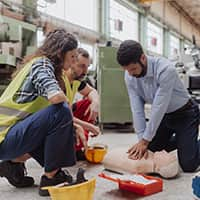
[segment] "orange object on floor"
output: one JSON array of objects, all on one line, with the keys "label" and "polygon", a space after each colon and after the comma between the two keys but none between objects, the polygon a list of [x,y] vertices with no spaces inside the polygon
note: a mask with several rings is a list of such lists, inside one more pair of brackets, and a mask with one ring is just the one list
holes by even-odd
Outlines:
[{"label": "orange object on floor", "polygon": [[[155,194],[153,193],[161,192],[163,188],[163,183],[162,179],[150,176],[143,175],[141,174],[136,174],[136,176],[139,175],[141,178],[141,176],[146,179],[150,181],[150,183],[146,184],[138,183],[131,180],[123,180],[114,176],[110,175],[107,175],[103,173],[100,173],[99,176],[100,177],[107,179],[114,182],[118,183],[119,189],[124,190],[135,193],[141,195],[145,196],[148,195]],[[121,176],[123,176],[122,174]]]},{"label": "orange object on floor", "polygon": [[85,156],[88,161],[92,163],[101,163],[104,157],[107,152],[107,147],[108,149],[107,145],[101,144],[93,144],[93,145],[88,147],[88,148],[85,152]]}]

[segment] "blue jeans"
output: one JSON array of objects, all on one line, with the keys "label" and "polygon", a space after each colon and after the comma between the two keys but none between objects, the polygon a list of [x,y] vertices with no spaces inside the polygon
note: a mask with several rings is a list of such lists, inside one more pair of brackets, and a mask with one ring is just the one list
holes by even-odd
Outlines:
[{"label": "blue jeans", "polygon": [[6,136],[4,140],[0,145],[0,160],[9,160],[14,159],[28,152],[42,167],[44,167],[46,172],[50,172],[56,169],[63,167],[71,166],[75,164],[74,138],[73,131],[73,127],[72,116],[67,104],[61,103],[56,105],[52,105],[33,114],[21,121],[14,125],[9,131]]},{"label": "blue jeans", "polygon": [[198,141],[198,130],[200,114],[198,104],[192,99],[192,105],[188,108],[181,111],[169,114],[165,114],[164,118],[163,118],[155,136],[149,145],[149,149],[154,152],[156,151],[160,151],[164,149],[167,151],[171,151],[177,148],[178,152],[178,157],[181,168],[186,172],[192,172],[196,170],[200,164],[200,141]]}]

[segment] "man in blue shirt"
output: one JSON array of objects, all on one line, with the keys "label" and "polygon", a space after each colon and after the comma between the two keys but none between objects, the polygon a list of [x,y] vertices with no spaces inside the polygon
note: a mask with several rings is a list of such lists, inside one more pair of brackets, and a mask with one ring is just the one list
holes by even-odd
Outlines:
[{"label": "man in blue shirt", "polygon": [[[147,148],[154,152],[163,150],[170,151],[178,148],[178,156],[180,164],[184,172],[190,172],[195,171],[200,164],[200,144],[197,139],[198,133],[199,117],[200,117],[198,105],[194,100],[192,100],[178,76],[176,69],[170,61],[164,58],[148,56],[144,54],[142,47],[138,42],[131,40],[122,41],[117,53],[117,59],[119,63],[125,71],[125,80],[129,95],[135,130],[138,136],[139,142],[132,146],[128,151],[129,157],[132,159],[139,159],[147,157]],[[152,104],[151,113],[149,121],[146,123],[144,108],[145,103]]]}]

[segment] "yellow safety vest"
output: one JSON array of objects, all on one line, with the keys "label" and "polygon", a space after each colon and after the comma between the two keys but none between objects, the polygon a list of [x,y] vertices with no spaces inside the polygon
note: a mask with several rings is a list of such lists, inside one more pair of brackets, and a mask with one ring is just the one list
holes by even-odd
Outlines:
[{"label": "yellow safety vest", "polygon": [[19,89],[23,83],[30,70],[33,63],[40,59],[42,59],[42,57],[38,57],[33,59],[25,65],[17,75],[8,86],[0,98],[0,143],[3,141],[9,129],[15,124],[19,121],[25,118],[29,115],[38,111],[48,106],[50,104],[49,103],[46,99],[42,97],[38,97],[34,100],[32,102],[24,103],[17,103],[13,101],[13,98],[15,94]]},{"label": "yellow safety vest", "polygon": [[81,82],[77,80],[74,80],[71,85],[68,78],[63,72],[63,78],[65,85],[66,91],[66,95],[68,99],[70,105],[72,105],[75,95],[78,91],[78,89],[80,85]]}]

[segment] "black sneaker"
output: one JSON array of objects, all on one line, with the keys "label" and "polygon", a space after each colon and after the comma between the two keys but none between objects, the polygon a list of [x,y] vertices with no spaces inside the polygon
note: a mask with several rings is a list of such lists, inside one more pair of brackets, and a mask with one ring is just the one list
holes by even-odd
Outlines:
[{"label": "black sneaker", "polygon": [[34,184],[34,179],[32,177],[26,176],[26,169],[24,163],[16,163],[9,161],[4,161],[0,162],[0,176],[3,177],[7,178],[8,182],[12,185],[18,188],[29,187],[33,186]]},{"label": "black sneaker", "polygon": [[72,183],[73,182],[73,178],[69,173],[69,172],[65,170],[66,171],[59,170],[55,175],[53,178],[49,178],[45,175],[42,176],[40,182],[39,191],[39,195],[42,196],[49,196],[49,194],[48,190],[42,189],[42,187],[51,186],[57,185],[64,182]]}]

